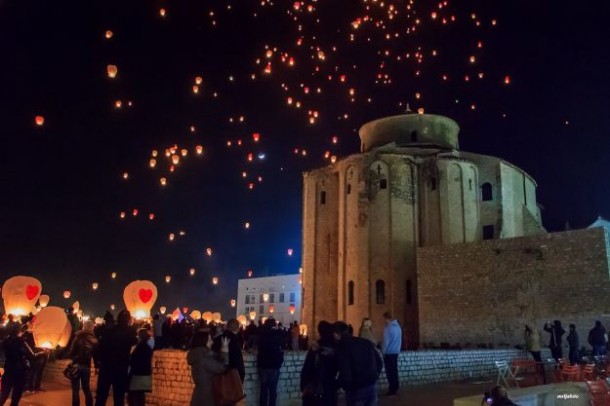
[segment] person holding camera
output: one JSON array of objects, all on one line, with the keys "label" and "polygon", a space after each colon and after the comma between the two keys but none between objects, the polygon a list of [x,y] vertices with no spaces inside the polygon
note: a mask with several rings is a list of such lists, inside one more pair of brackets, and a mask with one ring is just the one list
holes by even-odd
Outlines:
[{"label": "person holding camera", "polygon": [[554,320],[552,325],[550,320],[545,324],[544,329],[545,331],[550,333],[549,347],[551,351],[553,357],[557,362],[563,357],[562,344],[562,338],[565,333],[565,331],[562,327],[560,320]]}]

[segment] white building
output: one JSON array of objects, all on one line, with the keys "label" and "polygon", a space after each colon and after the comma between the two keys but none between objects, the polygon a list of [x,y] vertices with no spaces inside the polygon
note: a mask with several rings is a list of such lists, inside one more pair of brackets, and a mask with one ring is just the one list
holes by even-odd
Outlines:
[{"label": "white building", "polygon": [[294,321],[300,322],[301,317],[302,295],[301,274],[279,275],[278,276],[240,279],[238,282],[238,289],[236,309],[236,317],[240,315],[245,315],[248,320],[252,319],[257,320],[261,317],[272,317],[285,326]]}]

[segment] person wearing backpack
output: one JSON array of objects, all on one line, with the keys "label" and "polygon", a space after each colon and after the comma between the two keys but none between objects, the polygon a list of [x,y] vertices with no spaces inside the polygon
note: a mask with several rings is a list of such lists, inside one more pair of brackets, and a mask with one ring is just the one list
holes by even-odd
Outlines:
[{"label": "person wearing backpack", "polygon": [[74,365],[76,365],[78,372],[75,377],[71,378],[72,394],[72,406],[80,406],[80,387],[85,395],[85,400],[86,406],[93,406],[93,399],[90,387],[91,363],[93,356],[98,344],[98,341],[93,332],[94,328],[94,323],[90,319],[84,322],[82,330],[76,332],[69,351],[68,355]]},{"label": "person wearing backpack", "polygon": [[302,394],[303,406],[337,406],[337,384],[336,377],[338,369],[336,355],[336,344],[333,337],[332,324],[325,321],[319,321],[318,328],[319,340],[312,343],[305,360],[301,373],[301,381],[300,386]]}]

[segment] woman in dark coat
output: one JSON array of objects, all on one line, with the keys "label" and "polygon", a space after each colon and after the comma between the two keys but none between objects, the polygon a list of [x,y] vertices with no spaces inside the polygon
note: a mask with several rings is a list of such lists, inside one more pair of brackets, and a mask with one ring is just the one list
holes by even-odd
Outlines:
[{"label": "woman in dark coat", "polygon": [[10,406],[18,406],[20,400],[24,389],[27,371],[31,362],[34,358],[34,354],[32,350],[26,343],[22,336],[19,324],[13,323],[8,328],[8,336],[2,343],[5,356],[4,373],[2,377],[2,389],[0,395],[0,405],[3,405],[12,393]]},{"label": "woman in dark coat", "polygon": [[92,358],[97,347],[98,342],[93,332],[94,328],[94,323],[89,320],[84,322],[83,326],[83,330],[76,332],[69,351],[69,357],[78,368],[79,373],[76,378],[71,379],[72,393],[72,406],[79,406],[80,402],[80,388],[81,386],[85,396],[86,406],[93,406],[93,399],[90,387],[91,365]]},{"label": "woman in dark coat", "polygon": [[338,388],[336,379],[338,368],[337,361],[335,353],[336,349],[336,344],[333,337],[331,324],[325,321],[321,321],[318,325],[319,340],[312,343],[305,360],[301,373],[301,388],[303,404],[305,406],[313,405],[320,406],[333,406],[337,405],[337,390]]},{"label": "woman in dark coat", "polygon": [[138,342],[130,356],[130,370],[129,375],[130,383],[128,397],[129,406],[145,406],[145,392],[152,392],[152,366],[151,364],[153,351],[148,342],[150,335],[147,329],[142,328],[138,330]]}]

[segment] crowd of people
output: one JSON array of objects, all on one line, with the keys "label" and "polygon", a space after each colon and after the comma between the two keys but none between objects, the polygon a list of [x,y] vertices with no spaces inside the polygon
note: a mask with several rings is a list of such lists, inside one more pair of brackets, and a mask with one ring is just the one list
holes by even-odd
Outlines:
[{"label": "crowd of people", "polygon": [[[242,384],[245,378],[243,351],[256,352],[257,366],[260,386],[259,405],[277,405],[277,390],[285,351],[308,350],[301,374],[301,388],[304,405],[336,405],[339,388],[344,389],[348,405],[375,405],[378,397],[377,382],[385,364],[389,385],[388,395],[395,395],[398,389],[397,358],[402,346],[402,329],[389,313],[385,313],[386,323],[381,342],[376,341],[371,320],[364,319],[358,335],[353,334],[353,328],[345,323],[321,321],[317,327],[319,340],[309,343],[296,322],[285,327],[271,318],[243,327],[235,318],[221,324],[185,319],[177,321],[155,314],[151,323],[134,320],[127,310],[120,311],[115,319],[108,311],[101,322],[96,325],[92,320],[80,320],[66,308],[73,330],[67,348],[54,350],[54,357],[70,359],[70,364],[64,373],[72,385],[72,406],[80,405],[80,391],[84,392],[85,406],[105,406],[111,390],[114,404],[123,406],[126,397],[130,406],[145,405],[146,393],[152,391],[152,357],[154,349],[173,348],[186,350],[194,384],[191,405],[215,405],[214,378],[234,369]],[[11,406],[18,405],[24,390],[39,391],[43,370],[51,351],[36,347],[31,332],[32,316],[18,320],[10,316],[0,331],[1,348],[5,358],[0,406],[11,396]],[[90,382],[92,368],[97,369],[98,382],[94,400]]]}]

